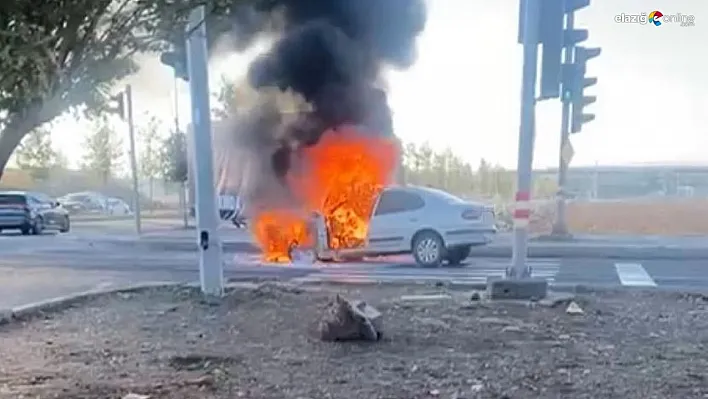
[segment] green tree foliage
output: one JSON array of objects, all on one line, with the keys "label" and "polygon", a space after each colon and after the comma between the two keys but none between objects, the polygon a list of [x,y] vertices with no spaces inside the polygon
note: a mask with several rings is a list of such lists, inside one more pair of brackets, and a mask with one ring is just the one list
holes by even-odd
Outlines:
[{"label": "green tree foliage", "polygon": [[236,12],[245,4],[251,4],[260,0],[70,0],[60,1],[13,0],[3,2],[0,13],[0,177],[10,157],[25,135],[68,110],[81,110],[94,114],[100,114],[105,108],[105,101],[113,84],[137,70],[132,58],[136,53],[163,50],[173,43],[184,46],[184,28],[190,8],[198,4],[205,4],[210,13],[208,23],[210,43],[216,42],[215,38],[237,26],[244,41],[251,37],[248,33],[261,29],[265,21],[250,17],[250,13]]},{"label": "green tree foliage", "polygon": [[97,119],[93,129],[85,138],[84,146],[85,150],[83,168],[84,169],[95,174],[105,186],[115,175],[120,166],[124,154],[123,147],[123,141],[116,131],[111,128],[106,119],[101,118]]},{"label": "green tree foliage", "polygon": [[154,197],[154,187],[155,179],[161,176],[163,171],[160,156],[161,146],[160,129],[160,123],[155,117],[151,117],[146,124],[138,129],[139,137],[141,143],[139,161],[139,170],[141,177],[147,180],[149,185],[149,198],[151,204]]},{"label": "green tree foliage", "polygon": [[151,117],[146,124],[138,129],[139,139],[141,144],[140,146],[139,167],[141,176],[146,179],[154,179],[160,177],[163,171],[160,158],[161,144],[160,129],[161,127],[159,122],[155,117]]},{"label": "green tree foliage", "polygon": [[58,161],[60,160],[57,153],[54,149],[52,144],[51,133],[48,129],[42,128],[37,128],[25,137],[20,144],[14,154],[15,161],[18,167],[23,170],[28,171],[34,180],[43,180],[47,178],[52,167],[57,166]]},{"label": "green tree foliage", "polygon": [[[409,184],[422,185],[438,188],[466,197],[484,197],[504,201],[512,200],[515,190],[515,183],[516,173],[505,169],[498,165],[493,165],[482,159],[476,169],[457,155],[450,149],[435,151],[426,143],[418,146],[411,142],[403,146],[403,159],[405,182]],[[534,180],[534,197],[548,197],[555,194],[555,182],[547,178]]]},{"label": "green tree foliage", "polygon": [[188,161],[186,135],[182,132],[172,132],[169,136],[164,139],[159,156],[162,176],[167,180],[173,182],[178,182],[183,183],[187,181],[188,175]]}]

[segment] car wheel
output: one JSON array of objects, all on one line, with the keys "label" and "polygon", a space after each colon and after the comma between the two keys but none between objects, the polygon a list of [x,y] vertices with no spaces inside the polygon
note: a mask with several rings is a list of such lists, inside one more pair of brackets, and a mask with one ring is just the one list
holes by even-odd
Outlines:
[{"label": "car wheel", "polygon": [[418,233],[417,233],[413,240],[412,251],[414,258],[417,264],[424,267],[440,267],[445,256],[445,249],[443,241],[439,234],[433,231],[423,231]]},{"label": "car wheel", "polygon": [[70,220],[68,216],[66,216],[63,221],[62,226],[59,231],[61,233],[66,233],[70,231]]},{"label": "car wheel", "polygon": [[471,250],[471,246],[467,245],[466,246],[456,247],[448,250],[447,254],[446,259],[449,265],[453,266],[457,266],[461,264],[470,254]]},{"label": "car wheel", "polygon": [[41,217],[37,217],[34,222],[31,232],[34,235],[40,235],[43,233],[44,229],[44,223],[42,218]]}]

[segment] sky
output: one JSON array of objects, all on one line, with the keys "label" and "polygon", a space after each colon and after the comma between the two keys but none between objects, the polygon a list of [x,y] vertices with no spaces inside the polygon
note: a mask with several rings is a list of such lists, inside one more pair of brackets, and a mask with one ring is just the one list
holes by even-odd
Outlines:
[{"label": "sky", "polygon": [[[642,164],[708,164],[708,133],[708,58],[705,54],[708,35],[708,0],[592,0],[592,5],[576,14],[576,27],[588,29],[590,37],[583,45],[602,48],[602,55],[588,62],[588,76],[598,76],[598,84],[586,92],[599,98],[587,109],[596,114],[596,120],[584,126],[583,131],[570,137],[575,153],[570,166]],[[430,0],[427,27],[418,40],[418,60],[414,66],[405,71],[387,71],[390,104],[393,110],[395,131],[404,141],[420,143],[428,142],[436,149],[449,148],[475,166],[482,159],[510,168],[516,168],[518,145],[522,64],[522,47],[517,43],[518,25],[518,0]],[[174,124],[173,81],[171,71],[159,63],[156,56],[141,56],[140,72],[126,81],[133,86],[136,121],[140,125],[150,114],[164,121],[165,129]],[[538,104],[534,165],[537,169],[558,166],[561,104],[558,100],[547,100]],[[53,138],[74,165],[81,159],[83,134],[91,125],[66,116],[53,124]],[[236,79],[245,73],[249,60],[267,47],[262,43],[244,54],[215,57],[210,66],[211,91],[217,90],[221,76]],[[656,9],[667,15],[678,13],[694,16],[696,26],[684,27],[668,23],[659,26],[615,22],[615,15],[648,13]],[[184,126],[190,121],[187,83],[179,82],[179,123]],[[116,128],[126,132],[128,127],[116,121]]]}]

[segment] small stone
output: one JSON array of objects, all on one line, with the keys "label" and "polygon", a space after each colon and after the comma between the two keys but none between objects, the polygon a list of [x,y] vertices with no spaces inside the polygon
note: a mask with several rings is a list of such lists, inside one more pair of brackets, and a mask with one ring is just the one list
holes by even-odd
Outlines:
[{"label": "small stone", "polygon": [[484,385],[480,383],[478,383],[471,386],[471,391],[475,393],[479,393],[480,392],[484,389]]},{"label": "small stone", "polygon": [[558,339],[563,340],[568,340],[570,339],[570,335],[568,334],[560,334],[558,337]]},{"label": "small stone", "polygon": [[144,395],[133,393],[129,393],[122,398],[123,399],[148,399],[151,397],[148,395]]},{"label": "small stone", "polygon": [[584,314],[584,313],[583,309],[576,303],[577,302],[571,301],[566,309],[566,313],[572,315],[580,315]]},{"label": "small stone", "polygon": [[428,393],[432,396],[435,396],[436,397],[440,395],[440,391],[436,389],[432,390]]}]

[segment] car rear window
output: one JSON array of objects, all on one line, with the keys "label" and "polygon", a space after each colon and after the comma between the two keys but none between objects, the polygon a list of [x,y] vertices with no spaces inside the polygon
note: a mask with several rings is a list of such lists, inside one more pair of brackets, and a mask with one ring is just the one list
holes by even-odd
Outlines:
[{"label": "car rear window", "polygon": [[88,196],[84,195],[70,195],[66,197],[69,201],[73,201],[80,202],[86,201],[90,198]]},{"label": "car rear window", "polygon": [[425,191],[432,195],[441,199],[449,203],[464,203],[465,201],[461,198],[454,195],[450,193],[437,189],[427,187],[425,188],[421,188],[421,190]]},{"label": "car rear window", "polygon": [[0,194],[0,205],[22,205],[26,204],[26,197],[22,195],[10,194]]}]

